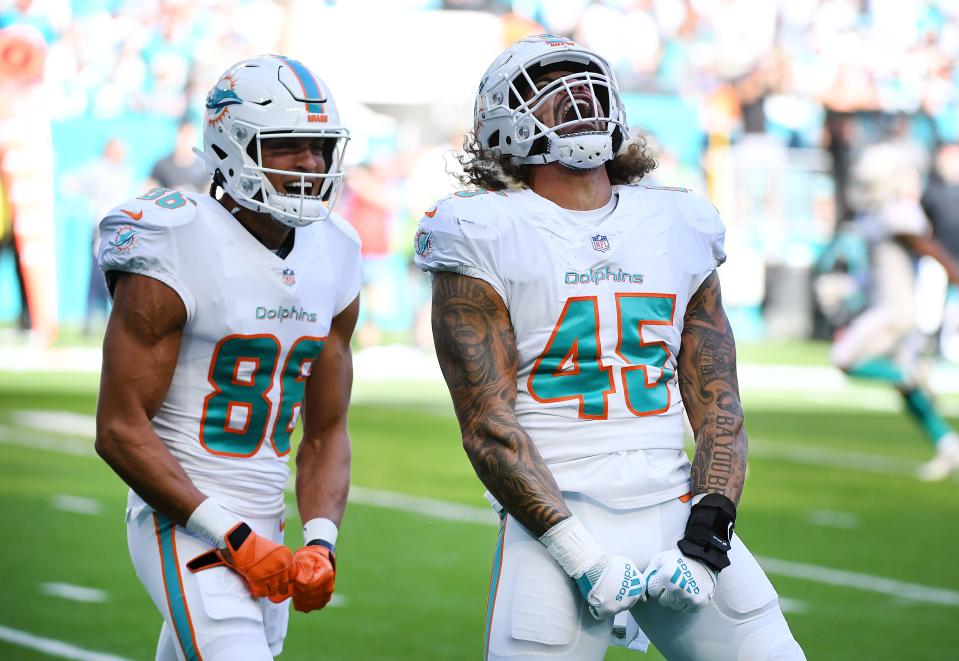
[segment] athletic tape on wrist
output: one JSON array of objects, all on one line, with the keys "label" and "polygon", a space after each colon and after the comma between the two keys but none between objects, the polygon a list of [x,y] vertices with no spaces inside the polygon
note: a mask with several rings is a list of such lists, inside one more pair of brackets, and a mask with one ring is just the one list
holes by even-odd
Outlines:
[{"label": "athletic tape on wrist", "polygon": [[591,568],[598,565],[603,559],[604,553],[594,538],[575,516],[571,516],[551,528],[539,539],[553,558],[557,561],[567,574],[574,579],[578,578]]},{"label": "athletic tape on wrist", "polygon": [[694,500],[694,504],[691,509],[683,538],[677,543],[681,552],[688,557],[702,561],[717,573],[729,565],[728,553],[735,524],[736,512],[735,504],[726,496],[717,493],[699,494]]},{"label": "athletic tape on wrist", "polygon": [[225,536],[241,522],[240,518],[221,507],[211,498],[207,498],[195,509],[186,523],[186,530],[204,539],[214,546],[221,548],[226,548]]},{"label": "athletic tape on wrist", "polygon": [[338,534],[338,529],[336,525],[332,520],[322,517],[316,517],[306,522],[303,527],[304,545],[309,545],[312,541],[321,540],[327,542],[331,547],[335,545]]}]

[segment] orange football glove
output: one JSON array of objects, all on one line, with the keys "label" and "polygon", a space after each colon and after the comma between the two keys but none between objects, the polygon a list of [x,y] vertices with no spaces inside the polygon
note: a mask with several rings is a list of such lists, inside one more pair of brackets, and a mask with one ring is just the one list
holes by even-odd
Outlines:
[{"label": "orange football glove", "polygon": [[244,580],[253,598],[267,597],[276,604],[292,596],[290,580],[293,567],[293,553],[285,546],[274,542],[253,532],[246,523],[240,523],[225,536],[226,548],[222,549],[217,548],[195,558],[186,564],[192,573],[218,566],[225,565],[236,571]]},{"label": "orange football glove", "polygon": [[335,576],[335,556],[333,550],[324,545],[314,544],[299,548],[294,555],[294,563],[292,591],[294,608],[299,611],[304,612],[321,609],[330,601],[334,590]]}]

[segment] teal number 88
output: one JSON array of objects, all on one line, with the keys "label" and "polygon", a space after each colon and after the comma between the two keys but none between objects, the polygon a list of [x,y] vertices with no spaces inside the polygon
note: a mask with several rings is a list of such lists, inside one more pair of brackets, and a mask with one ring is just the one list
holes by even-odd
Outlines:
[{"label": "teal number 88", "polygon": [[214,390],[204,398],[199,437],[201,445],[214,454],[248,458],[256,453],[268,435],[277,454],[282,456],[290,451],[290,436],[298,418],[310,365],[320,354],[325,338],[302,337],[295,341],[282,367],[277,415],[271,430],[267,428],[274,406],[271,392],[281,351],[280,341],[273,335],[231,335],[221,340],[214,350],[207,379]]}]

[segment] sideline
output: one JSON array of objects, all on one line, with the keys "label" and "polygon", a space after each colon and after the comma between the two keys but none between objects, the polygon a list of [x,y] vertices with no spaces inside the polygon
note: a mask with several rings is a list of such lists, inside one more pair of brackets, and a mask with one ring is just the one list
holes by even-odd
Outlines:
[{"label": "sideline", "polygon": [[[848,378],[835,368],[828,365],[797,365],[739,362],[738,367],[739,385],[742,390],[754,390],[762,393],[800,390],[821,395],[832,394],[876,393],[883,389],[862,390],[862,381]],[[379,384],[411,383],[410,375],[416,375],[411,381],[424,385],[443,385],[443,378],[434,355],[412,346],[400,345],[385,345],[361,349],[353,353],[354,379]],[[0,364],[7,373],[71,373],[79,375],[97,375],[101,367],[103,349],[99,346],[46,347],[28,342],[15,342],[0,346]],[[930,388],[938,394],[959,393],[959,366],[940,359],[932,367],[929,379]],[[860,398],[853,398],[852,403],[859,403]]]}]

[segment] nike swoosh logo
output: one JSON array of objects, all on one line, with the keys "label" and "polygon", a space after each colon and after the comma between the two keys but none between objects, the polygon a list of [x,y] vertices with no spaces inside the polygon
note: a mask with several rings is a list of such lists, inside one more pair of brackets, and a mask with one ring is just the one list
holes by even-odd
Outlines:
[{"label": "nike swoosh logo", "polygon": [[423,213],[426,217],[433,218],[438,210],[434,208]]},{"label": "nike swoosh logo", "polygon": [[142,210],[136,212],[132,212],[124,209],[121,209],[122,212],[127,215],[132,219],[136,221],[140,220],[142,218],[143,214]]}]

